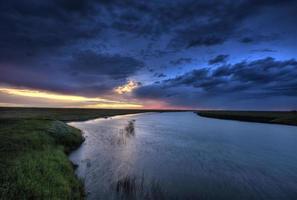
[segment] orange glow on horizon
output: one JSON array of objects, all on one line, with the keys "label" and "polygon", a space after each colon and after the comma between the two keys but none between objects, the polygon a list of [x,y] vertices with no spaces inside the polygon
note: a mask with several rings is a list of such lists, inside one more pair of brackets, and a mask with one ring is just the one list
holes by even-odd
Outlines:
[{"label": "orange glow on horizon", "polygon": [[85,108],[107,108],[118,109],[133,108],[142,108],[143,106],[139,104],[130,104],[128,103],[124,104],[126,103],[116,104],[107,104],[102,103],[93,105],[82,106]]}]

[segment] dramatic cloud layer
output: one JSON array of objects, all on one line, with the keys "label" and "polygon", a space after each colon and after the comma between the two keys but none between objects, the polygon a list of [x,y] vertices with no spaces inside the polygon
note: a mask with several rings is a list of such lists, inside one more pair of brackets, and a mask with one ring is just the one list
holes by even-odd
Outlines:
[{"label": "dramatic cloud layer", "polygon": [[[254,100],[262,99],[261,100],[269,98],[272,103],[274,97],[297,97],[297,61],[294,59],[282,61],[277,61],[270,57],[266,58],[248,62],[245,61],[231,65],[223,65],[213,70],[209,68],[196,69],[172,79],[167,79],[158,84],[154,84],[138,88],[135,92],[138,97],[145,98],[160,98],[178,105],[181,103],[196,106],[203,104],[210,107],[215,107],[220,100],[231,98],[235,106],[239,102],[250,98],[254,104]],[[197,99],[186,99],[187,95],[194,95]],[[293,104],[287,106],[297,106],[297,101]],[[202,98],[205,102],[201,102]]]},{"label": "dramatic cloud layer", "polygon": [[[2,26],[0,33],[0,88],[19,88],[72,95],[84,96],[90,98],[103,96],[109,99],[119,99],[123,101],[141,102],[145,107],[161,106],[202,107],[212,106],[213,108],[230,107],[233,99],[244,99],[234,103],[233,107],[243,109],[248,106],[258,108],[265,104],[269,110],[278,107],[277,102],[281,102],[283,109],[290,109],[297,105],[293,103],[296,98],[294,81],[297,40],[296,35],[297,2],[293,0],[243,0],[239,1],[223,0],[167,0],[161,1],[123,0],[32,0],[22,1],[14,0],[6,1],[0,0],[0,22]],[[117,88],[124,88],[131,82],[142,83],[127,92],[121,93],[115,92]],[[0,104],[18,104],[22,100],[14,101],[11,97],[0,95]],[[143,102],[144,96],[148,101]]]}]

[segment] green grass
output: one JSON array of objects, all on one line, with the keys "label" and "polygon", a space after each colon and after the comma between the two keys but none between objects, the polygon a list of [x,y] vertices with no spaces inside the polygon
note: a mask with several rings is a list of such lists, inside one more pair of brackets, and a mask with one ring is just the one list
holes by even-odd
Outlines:
[{"label": "green grass", "polygon": [[0,120],[0,174],[0,199],[83,199],[82,183],[75,177],[74,170],[66,154],[81,144],[83,140],[83,138],[79,130],[69,126],[62,122],[53,120],[18,120],[9,119],[7,120]]},{"label": "green grass", "polygon": [[280,112],[282,111],[276,112],[278,111],[198,111],[197,114],[201,116],[206,117],[222,119],[227,119],[243,121],[255,122],[268,123],[280,124],[293,125],[297,125],[297,113],[296,111]]}]

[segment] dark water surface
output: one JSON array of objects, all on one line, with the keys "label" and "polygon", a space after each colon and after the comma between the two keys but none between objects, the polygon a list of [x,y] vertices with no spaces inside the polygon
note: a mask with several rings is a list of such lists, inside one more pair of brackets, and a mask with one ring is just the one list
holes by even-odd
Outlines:
[{"label": "dark water surface", "polygon": [[243,122],[205,118],[200,117],[190,112],[180,112],[176,113],[149,113],[132,115],[118,116],[106,119],[98,119],[85,122],[77,122],[69,124],[83,130],[86,140],[80,148],[70,155],[70,159],[80,166],[76,169],[78,176],[82,178],[85,184],[88,199],[203,199],[277,199],[284,200],[297,199],[297,127],[289,126]]}]

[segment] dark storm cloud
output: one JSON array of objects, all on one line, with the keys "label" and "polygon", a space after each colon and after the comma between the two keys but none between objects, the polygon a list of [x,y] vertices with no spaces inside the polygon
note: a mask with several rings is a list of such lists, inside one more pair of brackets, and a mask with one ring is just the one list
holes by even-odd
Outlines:
[{"label": "dark storm cloud", "polygon": [[249,37],[245,37],[241,39],[240,42],[245,43],[251,43],[255,41],[251,38]]},{"label": "dark storm cloud", "polygon": [[[178,8],[182,14],[183,13],[181,18],[185,20],[188,19],[184,26],[177,28],[174,33],[175,35],[169,44],[170,47],[175,48],[189,48],[199,46],[211,46],[223,44],[224,42],[240,33],[239,31],[241,23],[246,19],[254,15],[260,11],[260,9],[267,7],[285,5],[289,3],[293,3],[292,6],[296,6],[295,2],[291,0],[283,1],[279,0],[271,1],[262,0],[258,1],[198,1],[192,2],[187,6],[188,1]],[[270,40],[272,36],[266,36],[258,35],[258,36],[242,38],[242,42],[246,42]],[[190,14],[191,19],[188,18]],[[185,7],[189,8],[188,11]]]},{"label": "dark storm cloud", "polygon": [[87,74],[92,74],[100,76],[101,75],[106,75],[111,77],[115,79],[126,78],[131,75],[144,66],[143,62],[131,57],[123,56],[119,55],[99,54],[93,51],[84,51],[73,55],[73,59],[70,62],[70,70],[80,73]]},{"label": "dark storm cloud", "polygon": [[163,78],[168,76],[163,73],[156,73],[155,72],[154,77]]},{"label": "dark storm cloud", "polygon": [[27,57],[33,57],[43,53],[50,53],[47,51],[54,51],[58,48],[67,45],[78,42],[80,40],[87,39],[94,36],[99,33],[102,27],[95,23],[93,23],[92,8],[86,1],[81,1],[77,0],[73,1],[64,1],[60,0],[52,1],[37,1],[33,0],[25,1],[0,1],[0,21],[2,28],[0,34],[1,39],[0,54],[1,60],[9,61],[15,59],[27,60]]},{"label": "dark storm cloud", "polygon": [[254,43],[265,42],[275,40],[279,38],[279,36],[275,35],[256,35],[254,36],[247,36],[240,39],[240,42],[243,43]]},{"label": "dark storm cloud", "polygon": [[215,64],[222,63],[226,62],[229,57],[229,55],[223,54],[219,55],[217,55],[217,56],[209,60],[208,62],[210,65]]},{"label": "dark storm cloud", "polygon": [[[1,41],[0,55],[2,59],[11,59],[32,56],[72,44],[97,37],[108,30],[112,30],[132,34],[139,37],[152,38],[165,34],[170,41],[168,45],[176,49],[183,48],[188,48],[198,46],[209,46],[222,44],[231,37],[238,28],[241,22],[248,17],[256,13],[261,8],[271,6],[278,6],[292,1],[264,1],[241,1],[237,2],[231,1],[191,1],[193,0],[168,2],[146,1],[147,2],[133,0],[123,1],[101,1],[91,0],[87,1],[79,0],[69,1],[65,0],[43,1],[30,0],[21,2],[13,0],[8,2],[4,1],[0,1],[0,21],[3,28],[0,33]],[[265,37],[260,35],[255,37],[247,36],[242,39],[242,42],[251,42]],[[154,51],[165,51],[160,49],[154,49]]]},{"label": "dark storm cloud", "polygon": [[[270,57],[266,58],[248,62],[249,61],[244,61],[231,65],[224,65],[214,70],[208,68],[196,69],[175,78],[165,80],[160,83],[141,87],[135,92],[136,96],[146,98],[153,98],[166,99],[170,101],[174,104],[181,102],[183,98],[190,94],[195,96],[195,98],[188,99],[188,104],[198,105],[198,99],[209,100],[228,98],[236,103],[236,99],[242,99],[246,98],[251,99],[255,99],[261,101],[262,98],[276,98],[286,96],[297,97],[297,62],[295,59],[280,61]],[[167,95],[172,93],[176,96],[172,99],[167,99]],[[215,106],[223,106],[224,102],[217,101]]]},{"label": "dark storm cloud", "polygon": [[255,52],[267,52],[274,53],[278,51],[271,49],[265,48],[263,49],[255,49],[250,51]]},{"label": "dark storm cloud", "polygon": [[[77,42],[81,40],[85,40],[97,37],[107,31],[111,30],[119,32],[123,32],[148,39],[157,37],[161,35],[166,35],[169,40],[168,46],[175,48],[188,48],[198,46],[209,46],[221,44],[232,37],[234,32],[238,29],[242,21],[258,12],[261,8],[274,6],[278,6],[295,1],[286,0],[284,1],[279,0],[269,1],[264,0],[256,1],[208,1],[204,0],[196,1],[192,0],[182,1],[138,1],[134,0],[122,1],[103,1],[91,0],[87,1],[79,0],[69,1],[65,0],[43,1],[30,0],[21,2],[13,0],[8,2],[4,1],[0,1],[0,21],[3,28],[0,33],[1,41],[1,47],[0,51],[2,59],[18,58],[22,56],[31,56],[54,49],[58,47],[63,47]],[[260,35],[255,37],[247,36],[242,39],[242,42],[249,42],[263,38],[269,37]]]},{"label": "dark storm cloud", "polygon": [[179,65],[191,63],[193,60],[192,58],[180,58],[178,59],[177,59],[170,61],[170,64],[175,65]]},{"label": "dark storm cloud", "polygon": [[176,51],[171,51],[157,50],[153,50],[150,48],[146,48],[148,49],[144,49],[140,50],[139,54],[140,54],[143,59],[154,58],[160,58],[167,55],[172,54],[178,52]]},{"label": "dark storm cloud", "polygon": [[282,61],[277,61],[270,57],[249,62],[245,61],[232,65],[228,65],[220,67],[215,70],[211,70],[207,68],[196,70],[170,80],[167,80],[167,84],[172,85],[185,85],[201,89],[205,92],[210,92],[214,91],[218,94],[223,94],[226,92],[232,93],[239,90],[243,93],[246,91],[255,93],[260,92],[264,95],[292,95],[297,96],[296,87],[297,89],[297,80],[294,78],[297,74],[297,61],[293,59]]}]

